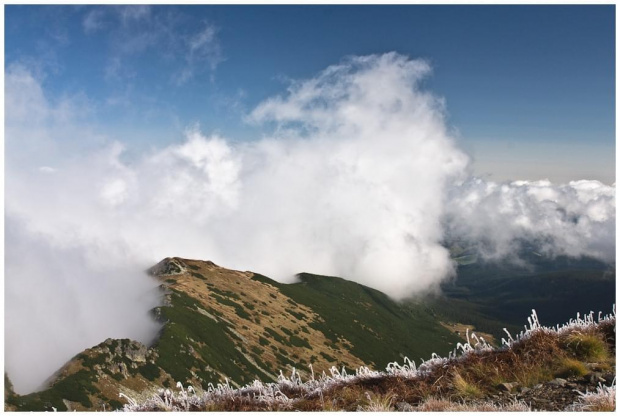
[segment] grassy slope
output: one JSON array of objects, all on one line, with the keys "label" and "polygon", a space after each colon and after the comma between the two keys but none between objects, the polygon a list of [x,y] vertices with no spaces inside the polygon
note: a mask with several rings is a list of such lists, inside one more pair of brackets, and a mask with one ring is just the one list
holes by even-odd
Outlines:
[{"label": "grassy slope", "polygon": [[313,275],[304,273],[299,276],[302,281],[292,284],[280,284],[263,276],[255,276],[273,285],[296,302],[309,306],[323,318],[324,322],[314,322],[309,325],[320,330],[331,340],[335,341],[341,336],[352,342],[351,352],[367,363],[373,363],[372,367],[381,369],[391,362],[407,356],[413,359],[428,358],[434,352],[442,355],[452,349],[459,338],[442,327],[425,307],[412,304],[406,305],[396,303],[381,292],[359,284],[339,278]]},{"label": "grassy slope", "polygon": [[[101,389],[100,379],[105,379],[109,377],[118,381],[123,378],[116,370],[121,363],[131,365],[131,361],[121,355],[109,357],[107,354],[99,352],[98,348],[106,348],[110,343],[120,347],[122,352],[134,344],[129,340],[124,340],[109,340],[79,354],[71,360],[60,370],[57,378],[48,389],[23,396],[12,394],[5,398],[6,403],[13,406],[14,410],[25,411],[50,411],[54,408],[60,411],[70,410],[65,404],[64,400],[72,402],[72,407],[78,410],[95,409],[101,410],[103,402],[107,404],[107,409],[117,409],[123,406],[118,400],[118,388],[110,395],[106,395]],[[94,368],[105,366],[107,357],[110,367],[115,367],[115,374],[107,369],[98,371]],[[134,377],[140,373],[139,368],[147,365],[145,363],[135,369],[128,368]]]},{"label": "grassy slope", "polygon": [[59,410],[68,410],[63,401],[64,399],[80,403],[85,407],[89,408],[94,406],[88,395],[92,393],[98,393],[98,389],[94,385],[95,378],[93,374],[83,370],[56,383],[53,387],[44,391],[23,396],[11,396],[6,398],[6,402],[21,411],[51,411],[53,407]]},{"label": "grassy slope", "polygon": [[[202,387],[207,389],[208,383],[216,384],[222,380],[221,373],[238,382],[246,383],[256,378],[266,380],[263,374],[259,371],[236,349],[232,340],[235,336],[229,329],[227,324],[221,320],[217,322],[208,317],[196,312],[197,301],[183,292],[174,291],[172,297],[172,305],[160,308],[163,318],[168,321],[163,330],[160,337],[153,347],[157,350],[159,355],[156,364],[171,375],[173,380],[186,384],[194,378],[191,371],[200,377]],[[183,351],[182,345],[190,347],[195,351],[196,355]],[[212,370],[204,370],[208,366]]]}]

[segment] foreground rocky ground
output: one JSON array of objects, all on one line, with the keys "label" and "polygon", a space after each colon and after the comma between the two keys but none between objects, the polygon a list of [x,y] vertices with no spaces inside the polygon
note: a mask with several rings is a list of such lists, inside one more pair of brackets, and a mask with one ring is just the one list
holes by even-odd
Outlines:
[{"label": "foreground rocky ground", "polygon": [[565,409],[568,405],[579,401],[584,394],[596,391],[599,386],[613,386],[616,375],[611,371],[604,372],[594,371],[590,373],[580,377],[557,378],[549,382],[536,384],[530,388],[514,383],[514,387],[508,391],[500,391],[496,394],[492,394],[488,397],[494,402],[504,405],[508,405],[516,400],[524,402],[533,410],[550,411],[560,411]]}]

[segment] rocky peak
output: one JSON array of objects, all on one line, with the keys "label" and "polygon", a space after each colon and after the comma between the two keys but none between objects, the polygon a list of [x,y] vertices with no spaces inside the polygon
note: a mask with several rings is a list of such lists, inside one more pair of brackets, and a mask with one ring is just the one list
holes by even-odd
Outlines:
[{"label": "rocky peak", "polygon": [[148,269],[148,273],[154,276],[159,276],[157,277],[165,276],[178,275],[187,272],[187,267],[180,259],[176,258],[172,258],[168,257],[158,263],[154,266]]}]

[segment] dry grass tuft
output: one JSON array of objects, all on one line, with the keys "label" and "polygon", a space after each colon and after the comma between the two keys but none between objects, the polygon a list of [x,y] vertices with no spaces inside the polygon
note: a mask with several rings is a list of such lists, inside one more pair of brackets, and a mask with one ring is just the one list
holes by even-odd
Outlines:
[{"label": "dry grass tuft", "polygon": [[488,401],[476,403],[457,403],[444,399],[430,398],[411,410],[425,412],[489,412],[506,411],[527,412],[531,411],[530,406],[521,401],[515,401],[507,405],[499,405]]},{"label": "dry grass tuft", "polygon": [[477,398],[482,396],[481,390],[474,384],[464,379],[459,373],[455,373],[453,379],[452,384],[457,393],[460,397],[469,398]]},{"label": "dry grass tuft", "polygon": [[609,357],[609,352],[605,341],[595,334],[574,332],[567,336],[563,341],[564,347],[580,359],[590,361],[599,362],[607,360]]},{"label": "dry grass tuft", "polygon": [[572,377],[578,377],[583,376],[589,373],[588,369],[583,362],[578,360],[566,357],[567,358],[561,358],[558,362],[558,369],[555,373],[556,376],[565,378]]},{"label": "dry grass tuft", "polygon": [[366,392],[365,394],[366,400],[366,404],[359,406],[357,410],[359,411],[380,412],[386,412],[394,410],[393,406],[393,402],[396,396],[392,394],[382,395],[377,395]]},{"label": "dry grass tuft", "polygon": [[434,397],[430,397],[413,410],[424,412],[441,412],[450,411],[450,408],[454,406],[454,403],[448,400],[444,399],[439,399]]}]

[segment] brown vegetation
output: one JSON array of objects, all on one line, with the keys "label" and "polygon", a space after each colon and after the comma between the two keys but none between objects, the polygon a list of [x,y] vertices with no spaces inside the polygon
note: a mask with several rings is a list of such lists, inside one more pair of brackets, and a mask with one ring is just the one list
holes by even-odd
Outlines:
[{"label": "brown vegetation", "polygon": [[[584,410],[607,411],[615,409],[615,399],[609,388],[600,383],[597,395],[590,393],[597,388],[593,377],[599,378],[602,370],[615,373],[615,320],[584,328],[561,332],[538,330],[508,348],[468,353],[461,357],[433,367],[427,374],[416,377],[390,376],[358,378],[350,382],[335,383],[331,388],[317,390],[309,394],[302,388],[281,386],[281,392],[287,399],[280,402],[257,400],[249,395],[224,398],[196,410],[239,411],[272,411],[276,410],[297,411],[387,411],[394,410],[417,411],[516,411],[539,410]],[[515,393],[517,389],[522,393],[530,392],[527,401]],[[606,380],[608,386],[616,381]]]}]

